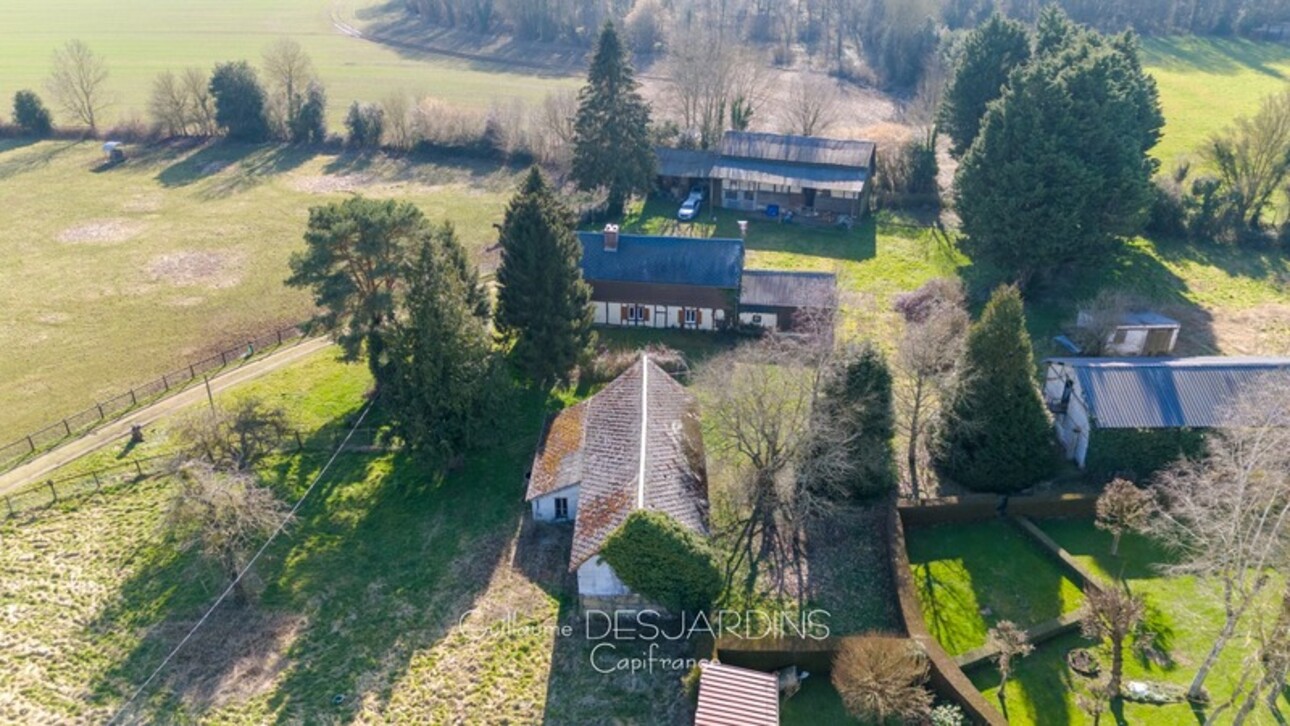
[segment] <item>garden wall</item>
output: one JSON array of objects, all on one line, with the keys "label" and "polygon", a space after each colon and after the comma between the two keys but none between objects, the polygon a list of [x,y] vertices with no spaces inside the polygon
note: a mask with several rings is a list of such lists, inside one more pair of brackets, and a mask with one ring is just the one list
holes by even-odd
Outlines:
[{"label": "garden wall", "polygon": [[[988,520],[1006,514],[1020,516],[1046,518],[1055,517],[1085,518],[1094,516],[1096,496],[1085,494],[1055,493],[1003,496],[992,494],[973,494],[924,501],[920,504],[904,503],[899,505],[900,519],[904,525],[930,525]],[[1006,498],[1006,509],[1001,506]]]},{"label": "garden wall", "polygon": [[[998,726],[1006,726],[1007,722],[1003,715],[988,702],[962,670],[927,630],[912,578],[912,572],[907,553],[902,519],[907,511],[893,507],[890,511],[889,518],[891,568],[897,591],[900,613],[909,637],[919,643],[928,655],[931,666],[931,684],[939,694],[953,701],[963,709],[965,715],[975,722]],[[990,517],[995,515],[994,507],[986,507]],[[942,521],[962,521],[954,518]],[[997,501],[997,497],[986,497],[991,500]],[[943,509],[942,513],[950,512],[950,509]]]}]

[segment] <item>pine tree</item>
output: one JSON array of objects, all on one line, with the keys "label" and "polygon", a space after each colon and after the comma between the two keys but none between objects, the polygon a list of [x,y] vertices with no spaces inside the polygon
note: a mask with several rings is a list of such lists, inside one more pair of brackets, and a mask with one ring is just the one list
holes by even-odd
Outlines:
[{"label": "pine tree", "polygon": [[393,370],[390,391],[391,409],[397,428],[412,447],[439,461],[449,461],[472,448],[487,431],[496,400],[505,386],[494,363],[490,337],[488,297],[475,269],[468,264],[466,253],[449,224],[427,232],[405,274],[407,279],[401,318],[392,331],[389,353]]},{"label": "pine tree", "polygon": [[305,236],[306,250],[292,254],[290,261],[292,274],[286,281],[287,286],[307,288],[313,292],[315,304],[324,311],[319,319],[325,329],[332,332],[348,358],[357,359],[365,345],[368,363],[378,387],[387,381],[389,372],[384,353],[387,327],[394,321],[398,293],[410,253],[424,236],[428,223],[418,208],[412,203],[354,197],[345,201],[312,208]]},{"label": "pine tree", "polygon": [[607,22],[600,35],[589,71],[587,84],[581,89],[574,129],[574,155],[571,174],[583,190],[605,188],[608,193],[608,210],[611,215],[619,215],[629,194],[648,190],[655,173],[655,159],[649,138],[649,107],[638,91],[639,87],[620,39],[612,24]]},{"label": "pine tree", "polygon": [[1050,423],[1033,379],[1034,365],[1030,339],[1026,331],[1021,295],[1015,286],[1002,286],[994,292],[979,321],[969,330],[961,377],[949,401],[938,432],[936,463],[952,480],[972,490],[1005,493],[1019,491],[1037,483],[1052,471],[1054,461]]},{"label": "pine tree", "polygon": [[498,300],[496,319],[498,330],[514,339],[513,357],[525,375],[541,384],[565,379],[591,342],[592,311],[590,307],[590,286],[582,279],[581,266],[582,247],[573,232],[572,214],[558,200],[535,167],[528,174],[519,192],[509,203],[500,233],[502,260],[497,274]]},{"label": "pine tree", "polygon": [[995,14],[979,27],[969,33],[964,43],[962,56],[946,89],[938,118],[940,128],[946,132],[952,142],[952,152],[956,157],[964,154],[977,136],[989,102],[999,97],[1012,71],[1026,63],[1030,56],[1030,39],[1027,29],[1019,22]]},{"label": "pine tree", "polygon": [[1152,196],[1151,177],[1157,165],[1146,153],[1158,142],[1163,121],[1154,81],[1141,70],[1135,38],[1127,35],[1112,40],[1074,26],[1057,11],[1047,11],[1039,32],[1043,54],[1013,74],[1001,97],[989,106],[979,135],[963,159],[955,183],[956,206],[968,237],[968,252],[1009,272],[1023,287],[1033,278],[1050,276],[1076,261],[1090,259],[1109,248],[1119,237],[1135,234],[1145,221]]}]

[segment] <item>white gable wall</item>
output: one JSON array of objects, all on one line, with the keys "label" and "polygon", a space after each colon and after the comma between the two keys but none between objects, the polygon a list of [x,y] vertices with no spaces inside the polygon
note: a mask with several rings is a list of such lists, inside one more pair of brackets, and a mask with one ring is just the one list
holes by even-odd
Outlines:
[{"label": "white gable wall", "polygon": [[558,521],[575,521],[577,514],[579,488],[576,484],[533,499],[531,503],[534,521],[556,521],[556,507],[555,500],[559,498],[567,499],[568,513],[567,518]]},{"label": "white gable wall", "polygon": [[1062,445],[1066,458],[1073,460],[1082,468],[1086,460],[1090,437],[1090,419],[1083,392],[1077,377],[1059,364],[1050,364],[1047,369],[1044,387],[1044,397],[1046,402],[1061,401],[1068,376],[1074,382],[1072,391],[1065,413],[1054,414],[1054,423],[1058,440]]},{"label": "white gable wall", "polygon": [[618,577],[611,567],[601,559],[599,555],[594,555],[582,564],[577,571],[578,589],[579,595],[601,597],[630,595],[631,591]]}]

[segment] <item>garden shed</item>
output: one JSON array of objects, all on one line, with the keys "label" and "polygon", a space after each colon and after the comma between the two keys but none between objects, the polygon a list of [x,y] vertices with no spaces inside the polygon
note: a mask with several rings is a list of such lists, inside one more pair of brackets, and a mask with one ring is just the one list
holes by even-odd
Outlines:
[{"label": "garden shed", "polygon": [[776,674],[757,671],[705,660],[700,662],[700,679],[698,701],[695,718],[695,726],[777,726],[779,718],[778,679]]},{"label": "garden shed", "polygon": [[[1103,346],[1106,355],[1117,356],[1164,356],[1172,353],[1177,342],[1181,326],[1178,321],[1153,311],[1132,311],[1124,314],[1116,321],[1109,332]],[[1089,327],[1092,323],[1092,316],[1087,313],[1081,312],[1078,322],[1079,327]]]}]

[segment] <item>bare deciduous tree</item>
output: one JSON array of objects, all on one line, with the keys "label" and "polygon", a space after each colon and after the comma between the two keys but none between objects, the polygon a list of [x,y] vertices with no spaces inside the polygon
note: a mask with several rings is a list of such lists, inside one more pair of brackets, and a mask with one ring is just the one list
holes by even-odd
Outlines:
[{"label": "bare deciduous tree", "polygon": [[204,460],[217,469],[239,471],[249,470],[282,445],[290,430],[284,409],[269,406],[257,398],[245,398],[230,408],[222,408],[211,411],[196,412],[180,423],[177,429],[177,436],[191,455]]},{"label": "bare deciduous tree", "polygon": [[68,115],[87,126],[92,133],[97,131],[102,112],[108,106],[105,84],[109,74],[105,61],[93,52],[85,42],[75,38],[53,54],[51,75],[47,83],[50,92]]},{"label": "bare deciduous tree", "polygon": [[277,93],[275,101],[282,108],[284,127],[289,128],[294,124],[304,100],[304,95],[309,83],[315,81],[313,66],[310,58],[297,41],[288,38],[281,38],[265,49],[263,56],[264,68],[270,82]]},{"label": "bare deciduous tree", "polygon": [[1290,397],[1290,377],[1270,373],[1247,387],[1237,402],[1224,414],[1221,427],[1208,438],[1206,456],[1196,460],[1183,460],[1159,475],[1154,486],[1161,511],[1153,520],[1150,532],[1178,555],[1178,562],[1166,569],[1172,574],[1197,576],[1219,583],[1225,618],[1209,653],[1201,663],[1189,689],[1189,697],[1201,698],[1205,681],[1216,660],[1237,631],[1237,627],[1267,585],[1271,569],[1288,561],[1287,550],[1290,537],[1290,410],[1285,406]]},{"label": "bare deciduous tree", "polygon": [[784,112],[784,132],[812,137],[823,134],[837,122],[841,111],[841,102],[836,82],[827,77],[817,76],[806,76],[793,83],[790,88]]},{"label": "bare deciduous tree", "polygon": [[1280,610],[1270,628],[1258,633],[1259,646],[1258,659],[1263,671],[1262,677],[1254,686],[1234,716],[1233,725],[1239,726],[1247,720],[1262,699],[1266,699],[1266,705],[1275,714],[1279,714],[1277,703],[1282,691],[1290,677],[1290,585],[1283,591]]},{"label": "bare deciduous tree", "polygon": [[154,82],[149,104],[149,112],[159,129],[167,136],[182,136],[187,134],[192,115],[191,102],[187,89],[179,78],[172,71],[165,71],[157,76]]},{"label": "bare deciduous tree", "polygon": [[1239,117],[1231,128],[1211,138],[1204,150],[1204,157],[1216,168],[1229,199],[1234,217],[1247,228],[1258,229],[1264,212],[1290,173],[1290,90],[1265,97],[1259,110],[1253,117]]},{"label": "bare deciduous tree", "polygon": [[165,524],[180,539],[183,547],[198,546],[204,556],[215,562],[232,583],[235,597],[243,603],[249,599],[243,581],[237,577],[247,563],[248,555],[284,521],[289,509],[247,472],[221,472],[205,462],[188,461],[177,468],[179,487],[166,513]]},{"label": "bare deciduous tree", "polygon": [[914,291],[897,299],[896,308],[905,319],[905,327],[896,356],[897,375],[893,387],[893,397],[898,413],[898,425],[905,439],[905,467],[912,495],[916,500],[922,498],[921,481],[928,462],[926,433],[929,422],[939,419],[939,405],[958,364],[969,323],[962,284],[957,279],[936,278]]},{"label": "bare deciduous tree", "polygon": [[931,710],[933,696],[924,686],[929,676],[929,664],[926,656],[912,640],[889,637],[862,637],[844,640],[834,657],[831,678],[847,709],[854,717],[877,723],[887,723],[891,718],[906,723],[916,723],[927,717]]},{"label": "bare deciduous tree", "polygon": [[719,142],[725,129],[741,126],[746,128],[766,100],[767,71],[764,65],[747,46],[722,40],[712,27],[700,24],[678,35],[670,47],[666,69],[668,102],[679,119],[683,131],[701,148],[708,148]]},{"label": "bare deciduous tree", "polygon": [[1024,630],[1011,621],[1002,620],[994,627],[989,629],[987,636],[987,643],[998,651],[996,658],[1000,679],[998,697],[1006,715],[1006,686],[1011,676],[1015,660],[1026,657],[1033,652],[1034,648]]},{"label": "bare deciduous tree", "polygon": [[1096,502],[1096,527],[1112,533],[1111,555],[1118,555],[1118,549],[1122,536],[1126,531],[1141,532],[1147,525],[1154,507],[1154,498],[1150,492],[1140,489],[1131,482],[1121,478],[1117,478],[1108,484]]},{"label": "bare deciduous tree", "polygon": [[1107,690],[1113,697],[1119,694],[1123,671],[1123,654],[1125,641],[1139,629],[1145,615],[1145,606],[1141,598],[1133,595],[1118,587],[1108,587],[1100,590],[1088,589],[1085,593],[1085,604],[1081,619],[1081,631],[1084,636],[1092,639],[1109,641],[1112,659]]},{"label": "bare deciduous tree", "polygon": [[1107,709],[1110,701],[1116,695],[1109,690],[1108,683],[1104,680],[1098,680],[1089,685],[1086,689],[1076,694],[1076,705],[1091,717],[1093,726],[1100,726],[1100,719]]},{"label": "bare deciduous tree", "polygon": [[408,95],[402,91],[385,96],[381,103],[385,119],[386,144],[405,150],[412,145],[411,124],[411,107]]},{"label": "bare deciduous tree", "polygon": [[190,116],[187,123],[194,129],[194,133],[203,136],[211,136],[217,132],[214,101],[209,88],[209,80],[207,75],[201,68],[187,68],[183,73],[181,82],[184,90],[190,102],[189,108]]}]

